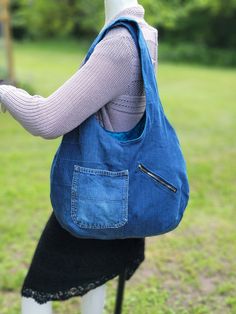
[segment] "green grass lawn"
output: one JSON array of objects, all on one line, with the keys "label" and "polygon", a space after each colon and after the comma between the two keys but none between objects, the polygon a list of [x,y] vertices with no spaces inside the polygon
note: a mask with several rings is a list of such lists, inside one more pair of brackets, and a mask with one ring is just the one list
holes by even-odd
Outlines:
[{"label": "green grass lawn", "polygon": [[[190,183],[191,197],[182,221],[178,228],[171,232],[160,236],[146,239],[146,259],[131,279],[127,282],[124,303],[124,314],[200,314],[210,313],[219,314],[236,313],[236,232],[235,223],[236,143],[235,139],[236,129],[236,89],[236,71],[179,64],[177,65],[165,63],[160,60],[157,75],[161,100],[168,119],[176,129],[186,159]],[[52,159],[62,138],[47,140],[31,135],[7,113],[0,116],[0,255],[0,314],[18,314],[20,310],[20,288],[29,265],[36,245],[46,222],[52,210],[49,197],[49,173]],[[42,43],[14,43],[14,55],[17,78],[32,84],[37,94],[47,97],[78,69],[90,43],[69,41],[60,43],[51,41]],[[79,314],[80,297],[75,297],[65,302],[54,301],[53,306],[56,314],[67,313]],[[108,282],[106,306],[105,314],[113,314],[117,279]]]}]

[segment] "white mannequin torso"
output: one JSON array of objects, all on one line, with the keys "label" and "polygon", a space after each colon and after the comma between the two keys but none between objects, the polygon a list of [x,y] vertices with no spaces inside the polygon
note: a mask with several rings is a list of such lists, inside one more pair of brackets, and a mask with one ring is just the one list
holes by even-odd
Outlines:
[{"label": "white mannequin torso", "polygon": [[[81,314],[102,314],[104,306],[106,294],[106,284],[104,284],[94,289],[93,289],[86,294],[81,298]],[[105,6],[105,25],[115,16],[124,9],[138,5],[138,0],[104,0]],[[39,304],[31,298],[22,297],[22,314],[52,314],[52,301],[49,301],[45,304]],[[141,22],[145,24],[145,21]],[[152,37],[150,33],[150,38]]]},{"label": "white mannequin torso", "polygon": [[104,0],[105,12],[105,25],[108,24],[111,19],[121,11],[129,7],[134,6],[138,4],[138,1],[136,0]]}]

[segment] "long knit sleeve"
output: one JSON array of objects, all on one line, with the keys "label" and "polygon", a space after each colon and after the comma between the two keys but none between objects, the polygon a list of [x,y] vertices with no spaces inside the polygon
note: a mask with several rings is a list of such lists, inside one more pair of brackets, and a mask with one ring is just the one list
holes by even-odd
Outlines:
[{"label": "long knit sleeve", "polygon": [[61,86],[49,96],[45,97],[38,95],[31,95],[25,90],[9,85],[0,85],[0,100],[9,112],[27,131],[36,136],[40,136],[46,139],[51,139],[56,138],[70,131],[79,125],[92,114],[96,112],[103,106],[111,100],[125,92],[131,79],[131,70],[132,48],[133,42],[130,33],[123,28],[121,35],[112,36],[112,30],[97,44],[89,59]]}]

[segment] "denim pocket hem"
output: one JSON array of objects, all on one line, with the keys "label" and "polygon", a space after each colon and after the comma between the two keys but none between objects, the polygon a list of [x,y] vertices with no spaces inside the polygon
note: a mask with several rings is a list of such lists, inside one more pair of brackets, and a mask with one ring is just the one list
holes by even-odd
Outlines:
[{"label": "denim pocket hem", "polygon": [[128,171],[127,169],[116,171],[106,170],[108,169],[93,168],[81,166],[76,164],[75,166],[74,164],[74,171],[80,172],[83,173],[88,173],[101,175],[112,176],[123,176],[128,175]]},{"label": "denim pocket hem", "polygon": [[[128,220],[128,199],[129,177],[129,173],[127,169],[123,170],[115,171],[104,169],[84,167],[76,164],[73,171],[71,191],[71,216],[74,223],[81,228],[94,229],[119,228],[125,225]],[[82,181],[86,180],[86,176],[94,175],[93,180],[98,179],[103,188],[109,189],[109,179],[118,192],[119,198],[113,199],[97,198],[100,197],[99,191],[95,193],[91,187],[89,198],[81,194],[80,198],[80,192],[87,189],[83,185]],[[89,212],[87,206],[89,206],[89,202],[93,202],[96,207],[100,209],[100,216],[95,217],[97,221],[92,221],[95,212]],[[112,211],[107,214],[106,209],[110,207]],[[117,216],[114,220],[113,214]],[[99,223],[99,218],[102,221]],[[90,196],[94,193],[93,197]],[[103,215],[103,210],[105,215]]]}]

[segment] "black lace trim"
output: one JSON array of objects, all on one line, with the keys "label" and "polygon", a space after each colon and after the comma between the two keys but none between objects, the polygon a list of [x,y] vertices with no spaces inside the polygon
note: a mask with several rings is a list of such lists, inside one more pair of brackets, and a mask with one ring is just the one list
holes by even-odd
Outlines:
[{"label": "black lace trim", "polygon": [[[48,302],[48,301],[65,300],[75,296],[82,296],[88,292],[88,291],[97,287],[114,278],[120,274],[118,273],[113,273],[112,275],[106,276],[101,277],[99,280],[74,287],[70,288],[69,290],[61,291],[50,293],[37,291],[30,288],[22,288],[21,293],[22,296],[29,298],[33,298],[37,303],[42,304]],[[134,261],[131,266],[127,266],[126,276],[126,280],[129,280],[139,265],[144,259],[144,256],[143,258],[139,258]]]}]

